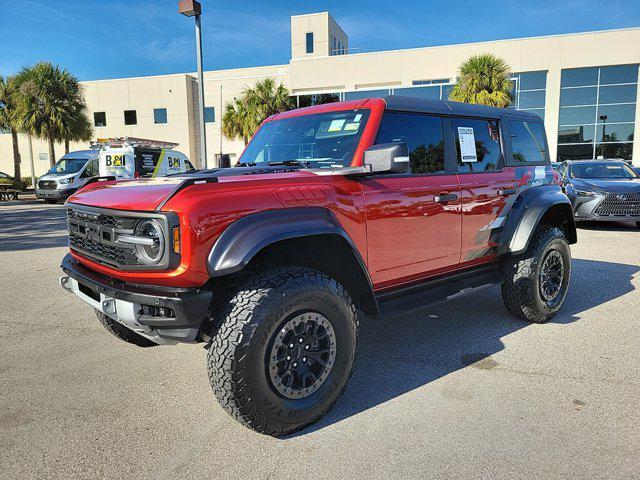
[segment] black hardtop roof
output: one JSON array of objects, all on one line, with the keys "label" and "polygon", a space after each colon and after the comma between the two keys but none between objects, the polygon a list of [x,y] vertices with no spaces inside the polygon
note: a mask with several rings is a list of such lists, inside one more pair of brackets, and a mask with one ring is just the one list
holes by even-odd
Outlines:
[{"label": "black hardtop roof", "polygon": [[539,116],[529,112],[518,110],[492,107],[481,105],[439,100],[420,98],[397,95],[388,95],[381,98],[386,102],[387,110],[394,110],[419,113],[428,113],[465,116],[497,118],[502,115],[514,115],[525,117],[542,121]]}]

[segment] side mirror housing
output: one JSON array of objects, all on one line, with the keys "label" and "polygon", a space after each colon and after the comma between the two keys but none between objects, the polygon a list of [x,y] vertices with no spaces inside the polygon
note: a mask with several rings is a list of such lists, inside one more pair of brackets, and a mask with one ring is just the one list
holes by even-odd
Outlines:
[{"label": "side mirror housing", "polygon": [[410,169],[410,160],[408,147],[406,143],[390,143],[375,145],[367,149],[364,153],[364,157],[363,162],[364,166],[368,168],[371,173],[407,173]]}]

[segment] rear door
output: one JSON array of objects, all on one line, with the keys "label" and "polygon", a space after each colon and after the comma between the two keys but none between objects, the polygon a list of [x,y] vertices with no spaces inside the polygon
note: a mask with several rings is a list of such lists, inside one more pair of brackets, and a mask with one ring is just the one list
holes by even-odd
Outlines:
[{"label": "rear door", "polygon": [[462,226],[461,249],[461,264],[481,263],[491,260],[495,255],[510,200],[516,198],[518,191],[518,183],[514,169],[505,167],[504,136],[501,118],[452,117],[452,124],[456,153],[456,168],[461,191]]},{"label": "rear door", "polygon": [[451,129],[449,120],[440,116],[389,111],[384,114],[376,139],[376,144],[405,142],[409,146],[411,170],[409,174],[383,174],[372,176],[362,181],[367,223],[368,266],[376,289],[410,281],[454,267],[459,263],[461,229],[459,187],[456,174],[447,168],[446,156],[451,156],[451,138],[446,136]]}]

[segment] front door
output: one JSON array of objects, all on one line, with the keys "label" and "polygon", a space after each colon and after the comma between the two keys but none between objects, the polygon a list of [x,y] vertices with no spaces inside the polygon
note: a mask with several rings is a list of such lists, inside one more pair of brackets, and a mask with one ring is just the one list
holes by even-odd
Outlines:
[{"label": "front door", "polygon": [[445,138],[442,118],[437,116],[394,112],[385,112],[376,140],[376,144],[399,142],[407,143],[410,153],[411,172],[406,174],[377,175],[362,181],[367,223],[368,266],[375,288],[382,288],[408,282],[455,267],[459,263],[461,234],[460,191],[456,174],[452,172],[448,173],[445,164]]}]

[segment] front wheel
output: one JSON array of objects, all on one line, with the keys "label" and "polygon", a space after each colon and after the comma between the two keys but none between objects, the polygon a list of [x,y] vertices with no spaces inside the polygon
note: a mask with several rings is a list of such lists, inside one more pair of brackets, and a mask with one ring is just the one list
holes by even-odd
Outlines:
[{"label": "front wheel", "polygon": [[530,322],[543,323],[551,319],[561,307],[566,296],[569,284],[571,271],[571,256],[569,246],[562,229],[556,227],[542,226],[532,238],[526,253],[505,259],[503,266],[504,281],[502,285],[502,295],[505,306],[514,315]]},{"label": "front wheel", "polygon": [[355,306],[345,289],[334,280],[319,272],[301,267],[283,267],[257,274],[234,293],[226,310],[220,313],[208,353],[208,373],[215,396],[226,411],[244,425],[264,434],[282,436],[303,428],[319,419],[337,400],[345,387],[351,372],[356,346],[357,319]]}]

